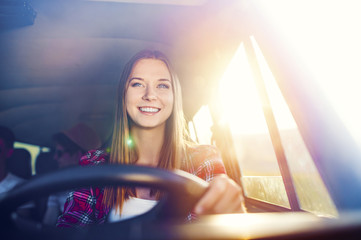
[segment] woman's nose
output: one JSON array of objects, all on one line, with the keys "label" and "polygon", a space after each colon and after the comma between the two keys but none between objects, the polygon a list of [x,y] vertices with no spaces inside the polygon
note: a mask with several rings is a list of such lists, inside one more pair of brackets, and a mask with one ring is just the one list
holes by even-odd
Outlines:
[{"label": "woman's nose", "polygon": [[142,100],[147,100],[149,101],[157,99],[157,96],[155,90],[151,87],[146,87],[145,92],[142,98],[144,99]]}]

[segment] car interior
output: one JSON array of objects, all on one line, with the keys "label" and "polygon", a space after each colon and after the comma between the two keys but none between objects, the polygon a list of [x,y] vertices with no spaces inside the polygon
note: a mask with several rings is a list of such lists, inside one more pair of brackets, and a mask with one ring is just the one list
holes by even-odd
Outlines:
[{"label": "car interior", "polygon": [[[16,137],[14,163],[11,171],[29,180],[18,188],[0,196],[1,223],[6,239],[108,239],[118,237],[124,239],[359,239],[361,227],[360,131],[357,125],[360,115],[357,110],[359,82],[361,76],[357,62],[361,53],[359,42],[361,35],[357,27],[361,5],[355,1],[344,2],[340,1],[222,0],[4,0],[0,2],[0,124],[13,130]],[[189,132],[193,140],[202,144],[215,145],[220,151],[228,175],[242,187],[247,213],[222,214],[203,216],[194,222],[185,224],[182,220],[206,188],[205,184],[187,174],[133,166],[105,167],[90,171],[83,167],[60,170],[39,176],[35,160],[38,155],[54,150],[53,134],[83,122],[93,128],[102,141],[102,149],[109,148],[112,136],[116,88],[124,65],[132,55],[143,49],[157,49],[165,53],[171,60],[182,85],[183,105]],[[37,219],[26,219],[16,214],[17,207],[40,196],[94,184],[101,186],[124,184],[159,188],[169,193],[169,198],[144,215],[119,223],[74,230],[60,230],[52,226],[45,226]],[[24,149],[31,154],[25,157]]]}]

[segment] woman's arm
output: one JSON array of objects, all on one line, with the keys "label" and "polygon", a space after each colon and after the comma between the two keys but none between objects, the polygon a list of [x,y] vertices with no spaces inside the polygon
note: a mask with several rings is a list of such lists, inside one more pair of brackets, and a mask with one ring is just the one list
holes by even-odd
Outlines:
[{"label": "woman's arm", "polygon": [[81,189],[70,193],[69,197],[68,197],[64,207],[64,211],[59,217],[57,223],[57,227],[82,227],[87,225],[96,224],[100,224],[104,222],[106,217],[107,212],[104,208],[101,203],[103,196],[103,192],[100,188],[90,189]]},{"label": "woman's arm", "polygon": [[90,190],[86,189],[82,189],[77,191],[71,192],[64,206],[64,211],[59,217],[57,223],[57,227],[79,227],[91,224],[94,222],[92,218],[94,203],[97,200],[91,195]]},{"label": "woman's arm", "polygon": [[[104,222],[107,214],[107,209],[102,205],[103,195],[103,190],[99,188],[84,188],[71,192],[65,203],[63,213],[59,217],[57,223],[57,227],[80,227],[93,224],[99,224]],[[108,156],[104,151],[100,150],[91,150],[84,155],[80,160],[79,164],[83,166],[101,165],[107,162]]]}]

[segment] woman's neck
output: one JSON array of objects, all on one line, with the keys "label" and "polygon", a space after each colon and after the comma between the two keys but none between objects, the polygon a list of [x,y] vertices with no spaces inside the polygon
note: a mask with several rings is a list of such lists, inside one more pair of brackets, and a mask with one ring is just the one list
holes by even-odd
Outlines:
[{"label": "woman's neck", "polygon": [[136,163],[137,165],[154,166],[154,167],[158,165],[159,161],[160,152],[163,145],[165,128],[161,127],[152,129],[146,129],[134,127],[131,130],[131,134],[133,138],[136,143],[138,150],[138,159]]}]

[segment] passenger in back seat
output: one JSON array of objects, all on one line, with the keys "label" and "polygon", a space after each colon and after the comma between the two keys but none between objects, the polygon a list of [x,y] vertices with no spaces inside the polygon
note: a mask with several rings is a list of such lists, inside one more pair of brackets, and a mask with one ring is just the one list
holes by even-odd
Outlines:
[{"label": "passenger in back seat", "polygon": [[[67,130],[57,133],[53,137],[55,144],[55,148],[54,159],[57,163],[59,168],[64,168],[74,166],[79,164],[79,161],[82,155],[87,151],[94,148],[98,148],[102,145],[100,139],[95,131],[87,125],[83,123],[80,123]],[[44,225],[55,225],[57,221],[58,216],[63,212],[65,202],[69,192],[59,192],[61,193],[54,194],[49,197],[47,204],[47,209],[44,216],[43,221]]]},{"label": "passenger in back seat", "polygon": [[14,147],[13,147],[15,140],[15,136],[13,132],[8,128],[4,126],[0,126],[0,194],[6,192],[10,190],[20,183],[24,181],[23,179],[9,172],[8,165],[7,167],[7,162],[10,158],[12,155],[14,151]]}]

